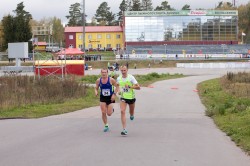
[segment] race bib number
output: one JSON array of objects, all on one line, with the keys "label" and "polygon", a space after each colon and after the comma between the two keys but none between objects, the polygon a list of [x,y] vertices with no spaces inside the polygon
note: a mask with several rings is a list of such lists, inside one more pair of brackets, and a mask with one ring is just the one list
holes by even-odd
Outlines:
[{"label": "race bib number", "polygon": [[110,89],[103,89],[102,91],[102,95],[105,96],[110,96]]},{"label": "race bib number", "polygon": [[129,88],[123,88],[123,92],[126,92],[124,93],[129,92]]}]

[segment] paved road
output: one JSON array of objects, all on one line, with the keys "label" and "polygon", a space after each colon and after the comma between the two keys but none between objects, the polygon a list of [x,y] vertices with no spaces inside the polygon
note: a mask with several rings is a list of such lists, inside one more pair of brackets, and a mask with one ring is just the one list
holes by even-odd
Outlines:
[{"label": "paved road", "polygon": [[[117,103],[115,106],[115,113],[109,120],[111,131],[107,133],[102,132],[103,126],[101,120],[101,114],[98,107],[94,107],[67,114],[38,119],[24,120],[0,120],[0,166],[11,166],[15,165],[22,166],[77,166],[81,165],[92,166],[143,166],[219,166],[250,166],[250,157],[243,152],[222,132],[215,126],[212,120],[204,115],[204,107],[195,91],[197,83],[201,81],[218,77],[227,71],[221,70],[201,70],[197,69],[193,70],[181,70],[186,74],[191,74],[192,76],[179,79],[163,81],[153,84],[154,88],[142,88],[141,91],[137,91],[136,119],[132,122],[128,120],[128,129],[129,135],[125,137],[120,136],[121,129],[120,116]],[[171,71],[175,73],[180,71],[180,69],[141,69],[136,71],[132,70],[129,72],[144,73],[153,70],[165,72]],[[94,70],[92,74],[98,73],[100,70]]]}]

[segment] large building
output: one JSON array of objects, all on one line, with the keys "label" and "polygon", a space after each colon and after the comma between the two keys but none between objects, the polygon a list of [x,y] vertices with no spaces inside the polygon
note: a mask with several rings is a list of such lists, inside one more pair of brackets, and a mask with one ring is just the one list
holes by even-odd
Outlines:
[{"label": "large building", "polygon": [[[124,47],[123,42],[124,44],[123,31],[123,30],[121,26],[86,26],[85,29],[85,48],[89,50],[93,49],[100,50],[106,50],[119,49]],[[69,47],[82,49],[83,43],[83,27],[65,27],[65,45],[67,49]]]},{"label": "large building", "polygon": [[148,45],[199,45],[222,44],[238,44],[238,10],[182,10],[180,11],[129,11],[125,12],[124,17],[124,30],[125,46]]}]

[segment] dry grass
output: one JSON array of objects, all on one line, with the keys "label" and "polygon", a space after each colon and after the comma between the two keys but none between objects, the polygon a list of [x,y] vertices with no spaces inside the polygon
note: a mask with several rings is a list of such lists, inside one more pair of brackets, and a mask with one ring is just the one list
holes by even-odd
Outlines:
[{"label": "dry grass", "polygon": [[249,98],[250,98],[250,73],[242,72],[237,73],[237,74],[230,72],[228,72],[225,76],[220,79],[223,90],[231,94],[236,97]]},{"label": "dry grass", "polygon": [[15,76],[11,77],[0,77],[0,110],[6,110],[18,107],[29,105],[42,104],[57,103],[61,103],[69,99],[77,98],[82,97],[86,94],[86,86],[81,85],[74,79],[67,79],[63,80],[53,77],[43,77],[40,79],[33,80],[35,79],[33,77],[25,76]]}]

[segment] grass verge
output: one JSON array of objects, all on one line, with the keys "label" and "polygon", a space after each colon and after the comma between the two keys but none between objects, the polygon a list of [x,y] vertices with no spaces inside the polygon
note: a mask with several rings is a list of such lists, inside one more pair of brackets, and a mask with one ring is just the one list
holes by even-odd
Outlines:
[{"label": "grass verge", "polygon": [[230,93],[224,88],[226,84],[223,84],[222,78],[218,79],[214,79],[198,84],[199,94],[203,103],[206,107],[206,114],[211,117],[212,117],[217,126],[229,136],[230,136],[232,140],[249,154],[250,154],[250,98],[236,96]]},{"label": "grass verge", "polygon": [[0,111],[0,117],[1,119],[8,118],[39,118],[48,116],[61,114],[71,112],[82,109],[94,106],[97,106],[99,103],[98,97],[94,96],[94,92],[93,88],[87,88],[87,91],[86,96],[76,99],[71,99],[61,103],[42,104],[38,104],[23,106],[19,108],[14,108]]},{"label": "grass verge", "polygon": [[[168,74],[159,74],[155,72],[144,75],[134,75],[134,76],[140,85],[141,86],[147,86],[157,81],[165,80],[170,79],[174,79],[184,77],[184,75],[180,74],[173,74],[173,75],[166,73]],[[88,76],[84,76],[81,80],[83,83],[94,84],[99,77],[100,79],[100,75],[86,75]],[[116,75],[116,79],[117,77],[119,75]]]},{"label": "grass verge", "polygon": [[[82,109],[94,106],[98,106],[99,104],[99,99],[94,94],[94,88],[88,87],[86,87],[86,93],[83,95],[81,95],[85,97],[77,97],[74,99],[69,99],[61,101],[58,100],[44,104],[40,103],[26,104],[22,104],[19,106],[11,106],[5,109],[1,109],[0,112],[0,119],[11,118],[39,118],[48,116],[61,114],[71,112]],[[138,81],[142,86],[146,86],[153,83],[154,82],[162,80],[178,78],[183,77],[183,75],[177,74],[173,75],[167,74],[149,73],[151,74],[143,75],[135,75],[135,76]],[[90,76],[87,76],[82,78],[81,82],[88,83],[95,83],[96,79],[100,76],[94,75]],[[61,87],[57,86],[53,87],[50,88],[54,89],[58,88],[62,89]],[[22,92],[28,90],[28,88],[22,88]],[[39,86],[40,84],[36,85]],[[39,88],[41,87],[36,87]]]}]

